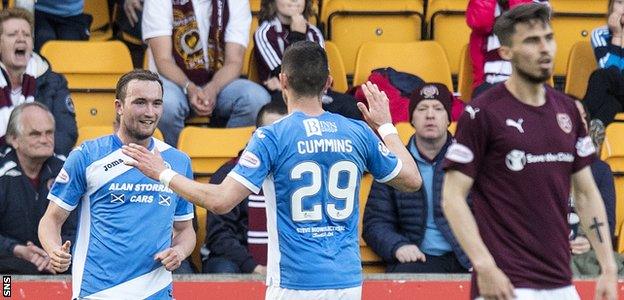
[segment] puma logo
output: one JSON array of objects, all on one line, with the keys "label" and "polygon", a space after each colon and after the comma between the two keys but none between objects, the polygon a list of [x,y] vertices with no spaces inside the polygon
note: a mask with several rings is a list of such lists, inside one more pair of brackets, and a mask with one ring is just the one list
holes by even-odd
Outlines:
[{"label": "puma logo", "polygon": [[465,111],[470,114],[470,118],[473,119],[475,119],[476,115],[480,110],[479,108],[475,108],[469,105],[465,107]]},{"label": "puma logo", "polygon": [[523,119],[521,118],[517,121],[510,119],[506,119],[506,125],[512,127],[516,128],[520,133],[524,133],[524,131],[522,127]]}]

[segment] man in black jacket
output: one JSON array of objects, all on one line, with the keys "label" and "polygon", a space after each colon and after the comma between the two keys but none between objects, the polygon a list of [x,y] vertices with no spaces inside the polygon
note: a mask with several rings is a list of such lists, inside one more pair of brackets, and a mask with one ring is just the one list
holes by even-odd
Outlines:
[{"label": "man in black jacket", "polygon": [[410,97],[409,112],[410,121],[416,132],[411,138],[407,147],[417,163],[424,184],[419,191],[411,193],[402,192],[382,183],[374,182],[365,208],[363,224],[363,237],[367,243],[387,264],[387,272],[424,273],[466,273],[470,267],[470,263],[452,233],[441,209],[441,191],[444,174],[440,164],[453,137],[447,130],[450,123],[450,115],[452,96],[449,90],[443,84],[429,83],[416,90]]},{"label": "man in black jacket", "polygon": [[[42,248],[38,238],[38,224],[48,205],[47,194],[52,183],[62,167],[63,161],[53,155],[55,126],[54,118],[46,106],[37,102],[29,102],[16,107],[10,116],[7,131],[7,141],[11,146],[7,148],[6,154],[0,161],[0,273],[27,274],[53,273],[49,258]],[[76,226],[76,215],[75,212],[65,224],[62,231],[64,240],[74,241]]]},{"label": "man in black jacket", "polygon": [[[229,212],[223,215],[208,214],[207,223],[206,247],[210,254],[203,262],[203,273],[254,273],[266,275],[268,233],[267,232],[264,196],[262,190],[257,194],[252,194]],[[256,127],[268,125],[287,114],[285,106],[275,102],[271,102],[261,108],[256,119]],[[219,168],[211,178],[211,183],[220,183],[238,162],[237,157]]]}]

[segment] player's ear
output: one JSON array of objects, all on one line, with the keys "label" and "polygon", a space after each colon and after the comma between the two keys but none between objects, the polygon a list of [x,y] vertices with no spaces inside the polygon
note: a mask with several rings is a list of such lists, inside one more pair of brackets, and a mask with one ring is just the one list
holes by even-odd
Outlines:
[{"label": "player's ear", "polygon": [[508,61],[509,61],[512,59],[513,55],[510,47],[509,46],[501,45],[499,49],[498,50],[500,57]]},{"label": "player's ear", "polygon": [[331,86],[333,82],[333,77],[330,75],[328,75],[324,88],[324,93],[328,92],[327,91]]},{"label": "player's ear", "polygon": [[286,75],[287,74],[282,73],[278,73],[280,74],[278,75],[281,88],[283,91],[287,89],[288,83],[288,79]]}]

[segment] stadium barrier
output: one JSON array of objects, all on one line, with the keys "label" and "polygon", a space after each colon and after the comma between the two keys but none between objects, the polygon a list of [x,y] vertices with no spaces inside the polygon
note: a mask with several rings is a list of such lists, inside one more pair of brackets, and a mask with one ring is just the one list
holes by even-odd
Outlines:
[{"label": "stadium barrier", "polygon": [[[470,275],[414,274],[364,274],[363,299],[406,299],[415,300],[422,299],[426,300],[439,299],[469,299],[470,287]],[[192,275],[174,275],[174,298],[182,300],[191,299],[217,299],[221,300],[236,299],[264,299],[265,288],[262,276],[253,275],[229,275],[196,274]],[[10,297],[4,299],[47,299],[52,300],[61,299],[65,300],[71,298],[71,276],[11,276],[9,285],[10,289]],[[591,278],[576,278],[574,283],[582,299],[593,299],[595,280]],[[620,299],[624,299],[624,278],[620,278],[618,285]],[[3,276],[3,294],[7,289],[6,276]]]}]

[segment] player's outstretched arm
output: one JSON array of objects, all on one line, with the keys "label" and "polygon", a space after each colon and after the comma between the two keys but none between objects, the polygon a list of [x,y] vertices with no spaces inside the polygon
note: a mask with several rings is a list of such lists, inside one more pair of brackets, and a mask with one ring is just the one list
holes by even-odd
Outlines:
[{"label": "player's outstretched arm", "polygon": [[125,163],[138,169],[147,176],[162,183],[187,200],[199,206],[203,207],[216,214],[223,214],[228,212],[252,193],[249,189],[232,178],[228,177],[219,185],[200,183],[185,177],[166,167],[157,149],[152,153],[144,147],[136,144],[131,144],[122,147],[122,152],[132,158],[135,161],[126,161]]},{"label": "player's outstretched arm", "polygon": [[588,166],[572,175],[573,190],[576,208],[582,225],[592,246],[596,252],[596,256],[601,266],[601,273],[596,286],[596,294],[595,299],[617,299],[617,268],[612,251],[611,236],[604,206],[601,195],[596,186],[590,167]]},{"label": "player's outstretched arm", "polygon": [[51,260],[52,267],[55,272],[60,273],[64,272],[69,268],[71,261],[70,248],[71,244],[68,240],[62,246],[61,233],[62,226],[68,217],[70,212],[57,205],[55,202],[50,201],[48,207],[39,224],[38,235],[43,248],[48,254]]},{"label": "player's outstretched arm", "polygon": [[[359,101],[357,104],[359,109],[362,113],[365,120],[373,130],[379,132],[387,148],[397,156],[402,161],[402,167],[398,175],[387,183],[398,189],[411,192],[419,190],[422,184],[422,180],[416,164],[413,158],[401,141],[396,130],[393,125],[389,108],[389,101],[385,92],[379,90],[376,85],[369,81],[362,85],[362,89],[367,99],[368,107]],[[385,128],[391,129],[387,133]]]},{"label": "player's outstretched arm", "polygon": [[466,201],[468,194],[473,183],[472,178],[458,171],[452,170],[448,170],[445,175],[443,187],[443,196],[442,207],[448,221],[458,241],[472,262],[474,270],[478,275],[477,283],[479,288],[480,295],[486,299],[513,299],[514,295],[513,286],[507,276],[498,268],[494,259],[480,236],[475,219]]}]

